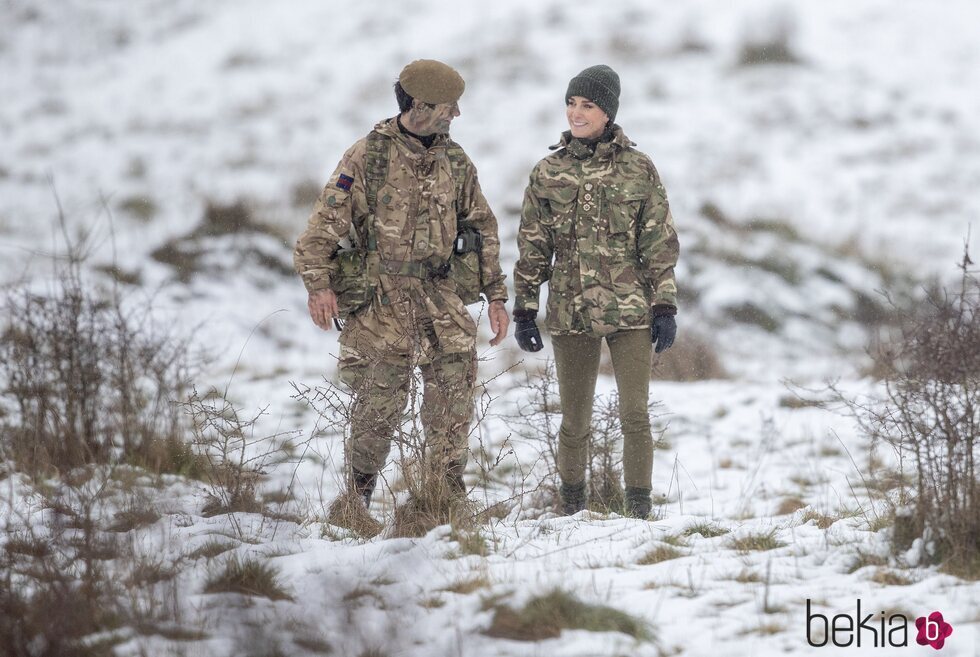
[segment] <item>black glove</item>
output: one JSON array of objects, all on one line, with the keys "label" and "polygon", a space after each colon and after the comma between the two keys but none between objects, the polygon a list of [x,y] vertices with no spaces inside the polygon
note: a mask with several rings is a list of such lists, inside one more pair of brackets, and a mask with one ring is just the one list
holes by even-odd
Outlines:
[{"label": "black glove", "polygon": [[535,322],[536,312],[532,310],[516,309],[514,312],[514,317],[516,324],[515,336],[519,346],[523,351],[532,352],[540,351],[543,347],[541,336]]},{"label": "black glove", "polygon": [[664,311],[657,308],[651,311],[651,341],[655,345],[655,352],[660,353],[669,349],[672,345],[676,336],[677,326],[673,314],[677,310],[671,307],[669,310]]}]

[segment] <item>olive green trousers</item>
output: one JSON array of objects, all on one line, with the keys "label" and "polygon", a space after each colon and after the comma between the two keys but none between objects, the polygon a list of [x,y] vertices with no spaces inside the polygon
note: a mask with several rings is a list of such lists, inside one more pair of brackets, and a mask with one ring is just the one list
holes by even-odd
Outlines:
[{"label": "olive green trousers", "polygon": [[[602,338],[583,335],[553,335],[552,340],[554,350],[562,414],[559,436],[558,467],[561,480],[568,484],[577,484],[585,479],[591,436],[591,425]],[[605,337],[611,356],[619,398],[619,412],[623,436],[623,466],[625,486],[650,489],[652,485],[653,445],[648,405],[651,353],[650,333],[648,329],[617,331]]]}]

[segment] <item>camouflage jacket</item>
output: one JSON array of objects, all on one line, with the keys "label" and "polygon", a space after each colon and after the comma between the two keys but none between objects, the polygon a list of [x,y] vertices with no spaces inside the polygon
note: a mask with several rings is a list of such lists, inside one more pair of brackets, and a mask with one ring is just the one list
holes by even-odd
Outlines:
[{"label": "camouflage jacket", "polygon": [[[440,134],[429,148],[399,130],[395,117],[378,123],[373,130],[389,138],[390,147],[385,184],[377,191],[375,225],[378,255],[383,263],[429,262],[442,264],[449,259],[457,233],[457,218],[464,219],[482,233],[483,294],[490,300],[507,300],[507,292],[499,262],[499,241],[496,219],[482,193],[473,163],[466,157],[466,173],[458,200],[447,153],[448,137]],[[445,279],[427,280],[381,272],[376,299],[349,319],[343,337],[360,332],[389,344],[403,339],[411,324],[431,321],[435,328],[435,340],[442,351],[466,351],[475,343],[476,327],[451,282]],[[362,138],[345,153],[316,203],[305,232],[298,239],[294,253],[294,265],[309,292],[331,288],[331,276],[336,273],[336,262],[331,259],[341,241],[348,237],[353,221],[370,220],[365,185],[367,138]]]},{"label": "camouflage jacket", "polygon": [[541,160],[533,169],[524,198],[518,239],[520,255],[514,271],[515,309],[538,310],[540,284],[549,281],[547,326],[551,332],[605,335],[617,330],[647,327],[652,305],[677,306],[674,269],[680,250],[664,187],[650,158],[633,148],[633,144],[616,125],[611,140],[596,144],[595,153],[565,132],[556,152]]}]

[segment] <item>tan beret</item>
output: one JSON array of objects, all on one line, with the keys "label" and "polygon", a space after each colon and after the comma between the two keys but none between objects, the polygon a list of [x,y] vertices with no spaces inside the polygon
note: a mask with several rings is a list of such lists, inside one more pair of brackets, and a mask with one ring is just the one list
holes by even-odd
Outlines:
[{"label": "tan beret", "polygon": [[411,96],[419,101],[431,104],[450,103],[458,101],[464,91],[465,83],[459,73],[451,67],[441,62],[434,60],[419,59],[412,62],[403,69],[399,77],[399,81],[403,89]]}]

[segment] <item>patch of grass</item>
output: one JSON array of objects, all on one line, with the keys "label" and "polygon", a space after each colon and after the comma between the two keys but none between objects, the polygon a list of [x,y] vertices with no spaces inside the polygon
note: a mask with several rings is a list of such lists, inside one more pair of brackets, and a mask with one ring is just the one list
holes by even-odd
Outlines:
[{"label": "patch of grass", "polygon": [[744,568],[743,570],[733,577],[732,580],[741,583],[760,583],[764,580],[759,574]]},{"label": "patch of grass", "polygon": [[807,505],[804,501],[796,497],[787,497],[782,500],[777,508],[775,515],[779,516],[784,515],[788,515],[806,507]]},{"label": "patch of grass", "polygon": [[147,223],[153,219],[158,213],[158,208],[153,198],[149,196],[133,196],[123,199],[118,203],[117,208],[126,214],[142,222]]},{"label": "patch of grass", "polygon": [[897,571],[885,568],[878,568],[869,580],[872,582],[886,586],[906,586],[915,583],[914,579]]},{"label": "patch of grass", "polygon": [[450,534],[450,539],[458,543],[460,553],[464,555],[471,555],[484,557],[488,555],[490,551],[488,543],[478,527],[467,530],[462,530],[452,527]]},{"label": "patch of grass", "polygon": [[774,529],[764,533],[750,534],[732,538],[729,543],[730,548],[743,553],[753,551],[766,551],[780,548],[786,545],[776,537],[777,531]]},{"label": "patch of grass", "polygon": [[768,623],[762,623],[755,627],[745,630],[740,633],[742,636],[746,636],[756,634],[763,636],[769,636],[783,632],[787,628],[777,623],[770,622]]},{"label": "patch of grass", "polygon": [[433,476],[426,482],[414,487],[407,501],[396,508],[391,535],[395,537],[421,537],[439,525],[450,524],[460,532],[469,529],[477,516],[474,503],[464,497],[454,495],[446,482],[439,481],[437,477]]},{"label": "patch of grass", "polygon": [[974,550],[964,553],[955,553],[944,561],[940,566],[939,571],[964,579],[974,581],[980,580],[980,551]]},{"label": "patch of grass", "polygon": [[678,534],[666,534],[660,537],[661,542],[667,545],[680,548],[688,547],[688,542],[685,536]]},{"label": "patch of grass", "polygon": [[317,637],[305,636],[294,636],[292,640],[296,646],[304,650],[315,653],[328,655],[334,652],[333,646],[325,640]]},{"label": "patch of grass", "polygon": [[874,553],[858,550],[857,554],[849,566],[847,572],[853,573],[863,568],[871,566],[888,566],[888,558]]},{"label": "patch of grass", "polygon": [[684,553],[677,549],[668,545],[660,545],[645,553],[637,562],[640,565],[651,565],[683,557]]},{"label": "patch of grass", "polygon": [[762,308],[751,302],[747,302],[737,305],[724,307],[724,311],[729,318],[734,321],[757,326],[770,333],[778,332],[782,326],[782,322],[768,313]]},{"label": "patch of grass", "polygon": [[383,602],[382,598],[375,590],[367,588],[363,586],[358,586],[353,589],[343,596],[342,600],[347,603],[357,602],[365,598],[373,598],[379,602]]},{"label": "patch of grass", "polygon": [[129,583],[136,586],[143,586],[156,584],[160,582],[172,580],[177,574],[174,568],[165,564],[161,561],[157,561],[150,559],[143,559],[135,563],[127,578]]},{"label": "patch of grass", "polygon": [[226,563],[223,571],[208,580],[205,587],[205,593],[222,593],[227,592],[268,598],[272,600],[293,600],[280,583],[278,570],[274,567],[249,558],[242,560],[233,555]]},{"label": "patch of grass", "polygon": [[790,45],[790,35],[788,30],[779,29],[776,33],[765,39],[747,40],[741,45],[737,58],[737,67],[751,67],[763,65],[797,65],[803,62]]},{"label": "patch of grass", "polygon": [[155,509],[147,505],[137,504],[116,513],[112,523],[108,529],[113,532],[124,533],[143,527],[151,525],[158,521],[161,516]]},{"label": "patch of grass", "polygon": [[95,267],[96,270],[101,272],[116,282],[124,285],[135,286],[140,286],[142,283],[142,278],[139,271],[127,271],[122,269],[116,265],[103,265]]},{"label": "patch of grass", "polygon": [[264,492],[261,497],[263,502],[271,504],[283,504],[296,498],[289,489],[280,489],[282,490]]},{"label": "patch of grass", "polygon": [[653,639],[652,629],[645,622],[621,611],[606,606],[585,604],[567,592],[556,590],[544,595],[533,598],[519,611],[506,606],[497,606],[492,623],[484,633],[489,636],[520,641],[536,641],[559,637],[563,629],[578,629],[595,632],[621,632],[642,641],[649,641]]},{"label": "patch of grass", "polygon": [[362,538],[371,538],[380,533],[383,525],[372,517],[365,506],[361,497],[355,493],[347,492],[340,495],[331,505],[328,512],[327,522],[332,525],[350,530]]},{"label": "patch of grass", "polygon": [[237,547],[236,544],[227,541],[223,541],[216,539],[209,539],[206,543],[187,555],[191,559],[197,559],[201,558],[212,559],[224,553]]},{"label": "patch of grass", "polygon": [[254,489],[249,488],[247,489],[242,489],[241,494],[231,499],[226,500],[209,493],[207,501],[201,510],[201,515],[205,517],[212,517],[218,515],[237,513],[262,513],[264,509],[262,505],[254,496]]},{"label": "patch of grass", "polygon": [[444,591],[466,595],[482,589],[489,588],[492,584],[486,576],[478,576],[472,578],[460,581],[442,589]]},{"label": "patch of grass", "polygon": [[440,596],[432,596],[425,598],[419,602],[419,605],[427,609],[435,609],[443,607],[446,603],[444,599]]},{"label": "patch of grass", "polygon": [[806,399],[796,395],[783,395],[778,402],[779,407],[792,409],[813,408],[821,408],[825,405],[824,401],[817,399]]},{"label": "patch of grass", "polygon": [[812,509],[808,509],[801,517],[801,524],[805,524],[810,521],[814,521],[817,527],[821,529],[827,529],[838,519],[818,512]]},{"label": "patch of grass", "polygon": [[715,538],[730,533],[729,529],[721,527],[713,523],[705,521],[699,521],[683,529],[683,535],[689,537],[695,535],[699,535],[705,538]]},{"label": "patch of grass", "polygon": [[211,467],[206,457],[195,452],[191,444],[174,435],[166,438],[156,438],[146,441],[140,453],[128,454],[125,458],[126,463],[157,474],[172,474],[196,480],[207,480]]},{"label": "patch of grass", "polygon": [[688,331],[680,334],[671,349],[655,356],[651,370],[651,380],[680,381],[694,381],[727,379],[729,375],[722,364],[716,348],[716,343],[695,332]]}]

